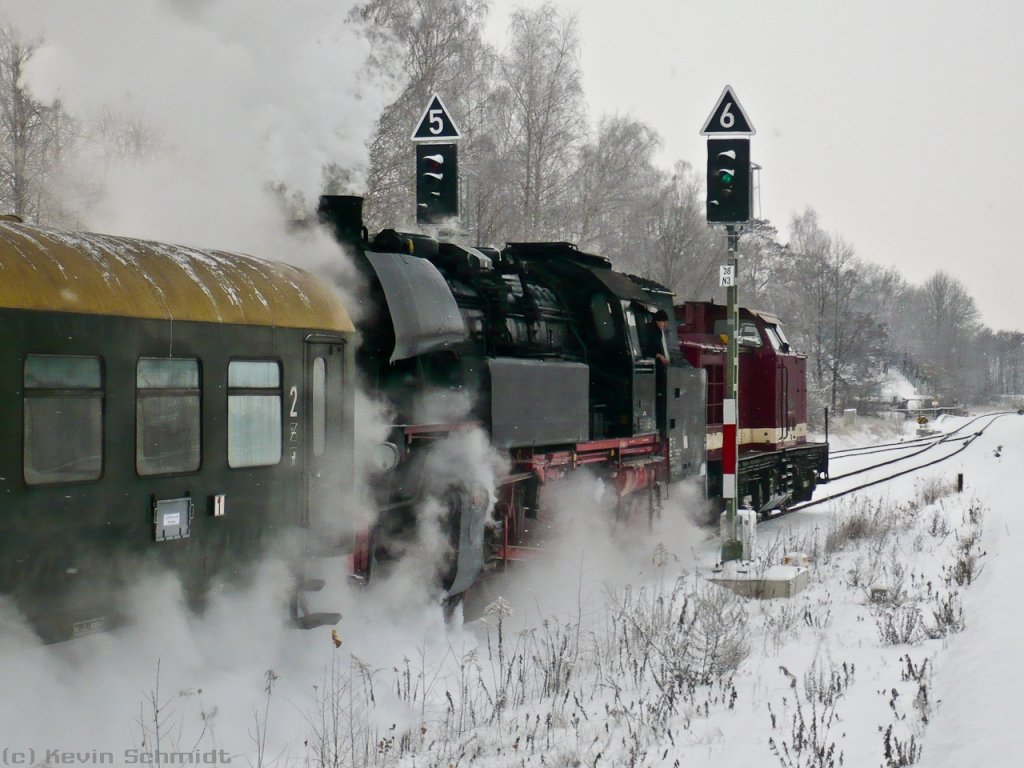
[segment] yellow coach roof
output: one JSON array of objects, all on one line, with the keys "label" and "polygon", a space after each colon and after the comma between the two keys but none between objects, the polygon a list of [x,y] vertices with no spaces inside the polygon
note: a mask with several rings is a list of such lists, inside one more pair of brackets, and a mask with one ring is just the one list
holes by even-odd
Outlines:
[{"label": "yellow coach roof", "polygon": [[168,320],[275,326],[345,332],[354,330],[348,314],[328,284],[293,266],[220,251],[210,251],[114,236],[68,232],[0,220],[0,307]]}]

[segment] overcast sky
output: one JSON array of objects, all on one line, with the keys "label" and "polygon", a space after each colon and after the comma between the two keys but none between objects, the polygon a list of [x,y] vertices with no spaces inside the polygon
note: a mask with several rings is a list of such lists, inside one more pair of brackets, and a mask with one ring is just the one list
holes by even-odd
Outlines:
[{"label": "overcast sky", "polygon": [[[653,126],[664,137],[663,164],[683,158],[703,170],[707,147],[699,131],[726,84],[731,84],[755,127],[751,157],[761,167],[759,209],[787,237],[790,218],[811,205],[824,228],[848,240],[862,259],[897,267],[908,280],[919,284],[936,270],[946,270],[967,285],[990,328],[1024,330],[1024,317],[1017,311],[1024,274],[1016,223],[1024,201],[1024,154],[1017,149],[1024,124],[1024,5],[1010,0],[701,0],[554,0],[579,15],[586,92],[594,120],[604,113],[626,113]],[[143,234],[164,238],[209,206],[192,181],[212,166],[236,187],[265,166],[300,189],[316,184],[324,156],[358,171],[373,122],[392,94],[381,88],[358,88],[358,64],[366,48],[349,31],[323,38],[343,20],[352,0],[303,0],[301,13],[275,0],[137,0],[132,1],[0,0],[0,11],[18,26],[45,36],[48,44],[34,59],[29,81],[43,98],[60,97],[77,110],[106,103],[116,95],[130,94],[136,108],[186,145],[207,148],[178,160],[199,167],[195,173],[174,165],[172,179],[185,180],[177,205],[154,205],[137,190],[166,190],[165,184],[130,187],[122,219],[98,222],[113,232],[142,221],[144,212],[184,211],[178,218]],[[537,6],[542,0],[492,0],[492,42],[503,47],[509,11],[517,5]],[[210,200],[231,198],[222,181],[210,185]],[[236,216],[241,231],[252,230],[244,216]],[[252,156],[266,158],[253,169]]]},{"label": "overcast sky", "polygon": [[[752,160],[761,166],[760,215],[772,221],[786,240],[791,216],[811,205],[818,212],[821,226],[851,242],[860,258],[895,267],[911,282],[920,283],[936,270],[945,270],[961,280],[978,303],[984,322],[995,330],[1023,330],[1024,262],[1017,220],[1024,212],[1024,161],[1019,147],[1024,121],[1024,4],[1008,0],[961,1],[947,0],[702,0],[632,0],[625,2],[554,0],[558,6],[577,12],[582,37],[585,89],[593,118],[609,112],[626,113],[653,126],[664,139],[663,161],[688,160],[703,171],[707,146],[699,131],[726,84],[731,85],[757,131],[752,140]],[[492,0],[491,36],[497,45],[503,45],[511,8],[540,6],[540,0]]]}]

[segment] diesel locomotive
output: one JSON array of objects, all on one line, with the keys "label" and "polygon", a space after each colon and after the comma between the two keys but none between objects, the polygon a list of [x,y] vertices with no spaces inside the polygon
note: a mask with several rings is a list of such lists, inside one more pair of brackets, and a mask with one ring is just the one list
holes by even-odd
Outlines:
[{"label": "diesel locomotive", "polygon": [[0,222],[0,386],[0,598],[21,613],[44,640],[57,640],[113,625],[125,616],[128,587],[145,577],[168,569],[179,575],[190,606],[201,608],[213,577],[244,578],[261,559],[276,552],[295,566],[296,595],[291,618],[303,627],[337,620],[336,616],[304,613],[300,591],[317,587],[304,579],[300,564],[324,530],[344,537],[340,503],[352,481],[353,324],[329,284],[296,268],[239,255],[94,234],[69,233],[7,220]]},{"label": "diesel locomotive", "polygon": [[[828,444],[808,440],[806,376],[806,357],[791,349],[780,320],[770,313],[739,308],[739,404],[737,438],[739,455],[738,498],[764,516],[793,503],[810,499],[816,484],[828,481]],[[707,302],[689,302],[675,307],[678,342],[689,364],[706,372],[707,437],[706,442],[707,492],[710,499],[722,496],[723,407],[727,359],[727,307]]]}]

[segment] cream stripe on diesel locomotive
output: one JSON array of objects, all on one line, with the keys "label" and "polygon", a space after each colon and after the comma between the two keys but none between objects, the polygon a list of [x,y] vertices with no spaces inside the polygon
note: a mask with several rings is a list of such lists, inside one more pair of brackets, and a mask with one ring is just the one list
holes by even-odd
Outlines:
[{"label": "cream stripe on diesel locomotive", "polygon": [[[778,444],[784,441],[794,441],[806,438],[808,433],[807,424],[802,423],[786,430],[779,428],[774,429],[768,428],[738,429],[739,446],[771,444]],[[706,447],[707,451],[721,450],[723,446],[722,431],[709,431],[707,435]]]}]

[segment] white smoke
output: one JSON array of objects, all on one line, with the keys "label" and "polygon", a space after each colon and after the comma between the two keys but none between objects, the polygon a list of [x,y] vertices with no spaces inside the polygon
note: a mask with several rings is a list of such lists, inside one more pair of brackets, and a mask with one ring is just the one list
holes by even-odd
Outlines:
[{"label": "white smoke", "polygon": [[261,0],[132,0],[96,0],[87,3],[35,0],[30,3],[7,0],[0,7],[0,14],[24,39],[42,40],[25,73],[24,82],[43,103],[57,99],[86,125],[102,114],[125,114],[156,134],[155,149],[112,165],[99,155],[87,153],[77,156],[79,181],[85,173],[92,183],[66,186],[88,194],[71,202],[89,229],[232,250],[285,260],[296,257],[282,235],[285,213],[268,185],[275,184],[313,204],[322,190],[324,166],[333,163],[348,171],[358,187],[368,164],[367,142],[382,110],[395,92],[372,78],[365,66],[369,45],[346,20],[355,0],[300,0],[284,3]]},{"label": "white smoke", "polygon": [[[284,199],[311,207],[322,190],[324,166],[333,163],[346,171],[357,191],[368,164],[367,144],[380,113],[401,83],[376,83],[364,68],[369,46],[346,21],[355,0],[146,0],[69,3],[58,0],[0,0],[0,16],[24,41],[40,41],[22,81],[41,102],[57,100],[89,131],[104,114],[120,127],[133,123],[146,138],[143,151],[118,157],[82,139],[64,171],[64,202],[90,230],[238,251],[312,267],[334,262],[342,283],[352,286],[353,274],[333,239],[318,229],[288,235]],[[275,678],[268,745],[301,745],[312,716],[307,707],[324,670],[351,646],[372,664],[391,665],[411,631],[445,634],[437,605],[424,605],[396,620],[380,619],[371,594],[348,587],[345,558],[326,562],[335,569],[326,602],[345,617],[336,629],[346,645],[336,650],[329,628],[305,632],[285,627],[287,598],[292,579],[282,560],[270,559],[243,586],[215,583],[205,613],[189,612],[177,577],[158,574],[140,578],[128,598],[134,625],[70,643],[41,647],[8,600],[0,601],[0,745],[12,753],[33,748],[40,763],[47,749],[111,751],[119,764],[124,749],[153,744],[154,731],[162,729],[165,749],[222,746],[232,754],[253,755],[254,713],[263,711],[270,670]],[[385,421],[370,401],[360,398],[356,411],[358,447],[372,446],[384,436]],[[363,487],[339,503],[356,524],[371,524],[373,512]]]},{"label": "white smoke", "polygon": [[412,415],[414,422],[422,424],[449,424],[458,423],[471,416],[476,401],[472,394],[466,389],[429,389],[417,394],[412,405]]},{"label": "white smoke", "polygon": [[710,534],[695,524],[693,511],[705,504],[700,490],[688,482],[671,486],[658,514],[650,518],[645,493],[627,495],[620,507],[614,487],[585,469],[541,488],[541,517],[528,522],[533,544],[543,548],[543,557],[517,566],[509,577],[486,586],[487,599],[502,597],[515,611],[513,627],[533,627],[550,617],[587,624],[593,617],[602,615],[608,590],[628,584],[640,584],[695,566],[695,548]]},{"label": "white smoke", "polygon": [[36,646],[11,610],[0,610],[0,676],[4,681],[4,696],[0,698],[0,744],[10,754],[36,753],[32,764],[43,764],[47,750],[114,753],[113,764],[125,764],[125,750],[156,750],[177,753],[221,748],[238,764],[257,764],[257,733],[266,732],[268,756],[285,753],[299,765],[312,756],[306,745],[321,718],[342,706],[351,707],[364,726],[384,733],[391,724],[414,720],[415,711],[389,694],[386,683],[379,686],[371,703],[362,690],[338,700],[342,691],[326,689],[326,677],[338,668],[350,677],[354,668],[390,671],[418,652],[435,661],[442,659],[452,643],[466,643],[459,628],[445,627],[439,606],[410,600],[390,601],[395,592],[335,588],[332,598],[344,617],[337,626],[304,631],[285,626],[288,569],[280,560],[268,560],[243,584],[214,583],[206,611],[200,615],[188,610],[178,577],[161,573],[140,579],[129,598],[136,619],[131,626],[55,645]]},{"label": "white smoke", "polygon": [[407,541],[396,543],[395,554],[399,556],[385,579],[372,587],[383,596],[380,600],[403,611],[414,610],[414,605],[437,604],[440,597],[439,575],[454,552],[450,538],[450,505],[453,493],[461,495],[462,515],[471,516],[473,525],[482,530],[492,525],[490,515],[497,497],[498,481],[507,473],[507,461],[494,450],[484,432],[479,427],[454,432],[430,447],[425,453],[420,475],[422,479],[422,496],[416,504],[416,526]]}]

